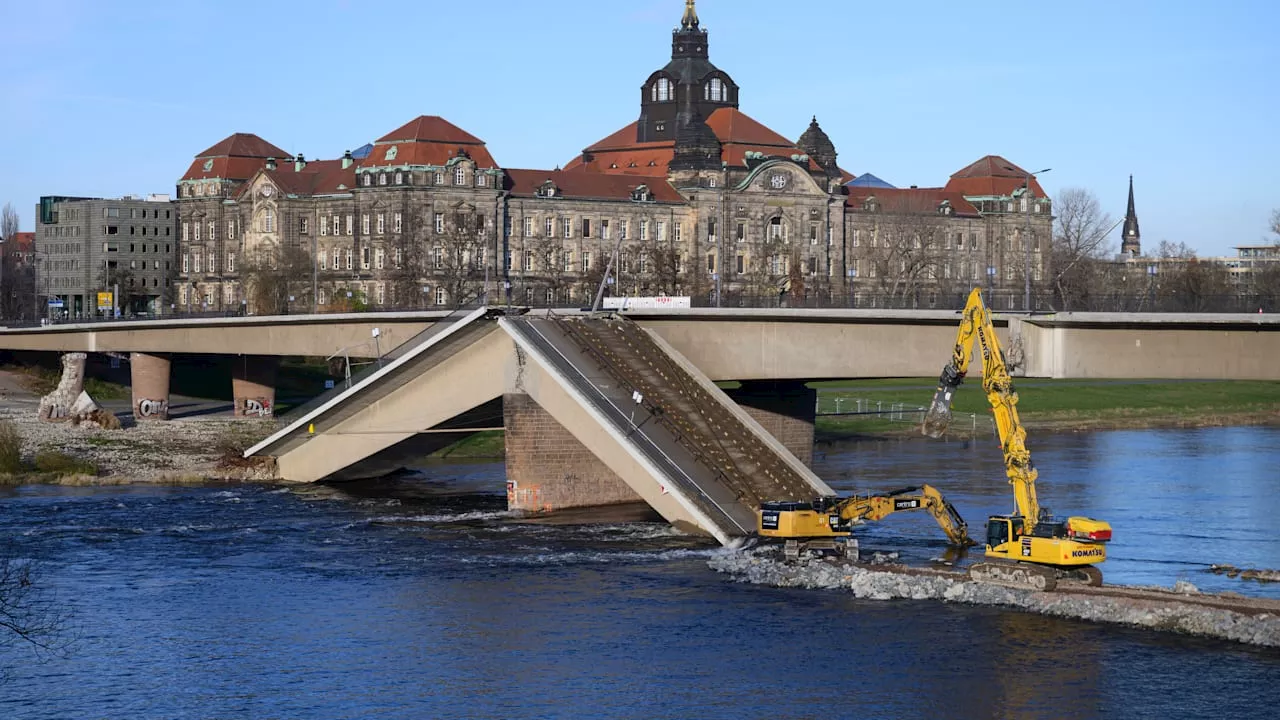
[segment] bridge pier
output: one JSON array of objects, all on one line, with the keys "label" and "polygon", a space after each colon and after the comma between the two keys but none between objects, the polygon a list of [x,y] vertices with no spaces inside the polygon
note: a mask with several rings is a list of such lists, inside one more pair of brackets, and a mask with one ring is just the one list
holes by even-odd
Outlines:
[{"label": "bridge pier", "polygon": [[503,398],[508,504],[509,509],[542,512],[581,507],[594,507],[644,501],[622,479],[529,396],[524,394],[505,394]]},{"label": "bridge pier", "polygon": [[805,385],[803,381],[743,381],[739,389],[725,390],[726,394],[742,407],[749,415],[805,465],[811,467],[813,462],[814,432],[817,392]]},{"label": "bridge pier", "polygon": [[275,400],[275,386],[279,357],[271,356],[242,355],[232,361],[232,379],[235,417],[268,418],[274,417]]},{"label": "bridge pier", "polygon": [[169,400],[171,363],[168,354],[155,354],[132,352],[130,356],[130,362],[133,414],[136,421],[163,421],[169,419]]}]

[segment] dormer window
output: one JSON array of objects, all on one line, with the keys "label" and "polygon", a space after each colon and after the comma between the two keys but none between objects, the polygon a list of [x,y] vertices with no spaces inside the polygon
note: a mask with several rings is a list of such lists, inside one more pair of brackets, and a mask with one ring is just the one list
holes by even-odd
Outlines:
[{"label": "dormer window", "polygon": [[386,173],[379,173],[378,178],[378,184],[384,187],[387,183],[387,177]]},{"label": "dormer window", "polygon": [[434,175],[434,185],[444,185],[444,173],[437,171]]},{"label": "dormer window", "polygon": [[670,79],[663,77],[654,82],[651,88],[651,100],[657,102],[668,102],[674,99],[674,87]]},{"label": "dormer window", "polygon": [[372,185],[372,176],[369,174],[364,174],[362,177],[362,184],[367,187]]},{"label": "dormer window", "polygon": [[465,184],[465,168],[459,165],[454,172],[454,184],[457,186],[461,186]]},{"label": "dormer window", "polygon": [[654,197],[648,186],[643,184],[636,187],[631,194],[631,198],[633,202],[652,202]]},{"label": "dormer window", "polygon": [[938,210],[939,213],[946,216],[951,216],[953,209],[949,201],[944,199],[939,203]]},{"label": "dormer window", "polygon": [[537,197],[553,198],[558,196],[558,188],[553,181],[547,180],[540,186],[536,192]]},{"label": "dormer window", "polygon": [[476,187],[486,187],[486,179],[483,174],[477,173],[476,178]]},{"label": "dormer window", "polygon": [[864,201],[863,206],[864,211],[870,212],[874,212],[878,209],[878,204],[876,199],[873,195]]},{"label": "dormer window", "polygon": [[403,172],[396,172],[394,178],[394,183],[398,185],[403,183]]},{"label": "dormer window", "polygon": [[714,102],[723,102],[727,100],[727,89],[723,81],[719,78],[712,78],[704,87],[704,99]]}]

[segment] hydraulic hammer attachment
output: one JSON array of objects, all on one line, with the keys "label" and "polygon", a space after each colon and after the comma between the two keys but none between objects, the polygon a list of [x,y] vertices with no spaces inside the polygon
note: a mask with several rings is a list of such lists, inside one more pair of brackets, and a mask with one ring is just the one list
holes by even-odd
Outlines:
[{"label": "hydraulic hammer attachment", "polygon": [[939,379],[939,383],[923,422],[922,429],[923,434],[932,438],[939,438],[943,436],[948,428],[952,419],[951,407],[955,391],[963,381],[964,376],[957,370],[953,364],[948,364],[944,369]]}]

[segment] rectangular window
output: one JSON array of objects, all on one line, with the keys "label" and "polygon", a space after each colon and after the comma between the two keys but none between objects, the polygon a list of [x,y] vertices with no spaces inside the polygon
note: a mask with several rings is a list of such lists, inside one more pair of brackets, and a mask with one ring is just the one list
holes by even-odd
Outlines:
[{"label": "rectangular window", "polygon": [[619,240],[627,240],[628,224],[628,220],[619,220]]},{"label": "rectangular window", "polygon": [[366,246],[361,248],[361,268],[367,271],[370,267],[370,248]]},{"label": "rectangular window", "polygon": [[376,232],[380,235],[385,233],[385,214],[380,212],[377,216],[377,223]]},{"label": "rectangular window", "polygon": [[604,240],[610,240],[610,226],[608,220],[601,220],[600,223],[600,238]]},{"label": "rectangular window", "polygon": [[527,272],[534,270],[534,252],[531,250],[526,250],[523,257],[523,264],[522,269]]},{"label": "rectangular window", "polygon": [[444,226],[444,214],[438,212],[434,214],[434,226],[436,234],[443,234],[445,229]]},{"label": "rectangular window", "polygon": [[745,269],[745,259],[743,255],[740,254],[736,256],[736,272],[740,274],[744,273]]},{"label": "rectangular window", "polygon": [[402,232],[403,227],[402,220],[402,214],[398,212],[394,214],[394,233],[398,234]]},{"label": "rectangular window", "polygon": [[554,237],[554,219],[550,217],[546,217],[544,223],[544,232],[546,238]]},{"label": "rectangular window", "polygon": [[[194,242],[201,242],[201,223],[198,222],[193,224],[194,225],[193,230],[194,233],[193,238]],[[115,227],[108,227],[108,234],[117,234],[112,231]]]},{"label": "rectangular window", "polygon": [[353,224],[354,218],[352,214],[346,215],[345,224],[346,235],[353,235]]},{"label": "rectangular window", "polygon": [[587,239],[592,238],[591,231],[591,221],[588,219],[582,219],[582,230],[581,237]]},{"label": "rectangular window", "polygon": [[660,241],[666,239],[665,226],[665,221],[657,221],[655,229],[655,239]]},{"label": "rectangular window", "polygon": [[193,257],[193,273],[201,273],[201,254],[197,253]]},{"label": "rectangular window", "polygon": [[375,292],[376,302],[379,306],[385,304],[385,284],[380,282],[375,285]]},{"label": "rectangular window", "polygon": [[226,267],[226,271],[230,273],[235,272],[236,265],[235,264],[236,258],[236,254],[233,252],[229,252],[227,255]]},{"label": "rectangular window", "polygon": [[739,222],[736,226],[736,230],[735,237],[736,241],[741,242],[745,240],[745,223]]},{"label": "rectangular window", "polygon": [[673,227],[673,231],[674,241],[678,243],[682,241],[682,226],[680,223],[676,223]]},{"label": "rectangular window", "polygon": [[477,187],[486,187],[486,176],[480,173],[476,173],[476,181],[475,183]]},{"label": "rectangular window", "polygon": [[380,270],[384,268],[385,256],[385,252],[383,248],[377,248],[375,251],[375,268]]},{"label": "rectangular window", "polygon": [[179,303],[184,306],[188,304],[188,289],[187,285],[183,284],[179,286]]},{"label": "rectangular window", "polygon": [[353,249],[347,248],[345,254],[345,266],[347,270],[353,270],[353,255],[354,257]]},{"label": "rectangular window", "polygon": [[589,273],[591,269],[591,253],[585,250],[581,255],[581,265],[583,273]]},{"label": "rectangular window", "polygon": [[235,220],[227,220],[227,240],[235,240]]},{"label": "rectangular window", "polygon": [[307,234],[309,227],[309,218],[305,217],[301,217],[299,220],[299,230],[301,234]]},{"label": "rectangular window", "polygon": [[208,222],[208,242],[216,242],[216,222]]},{"label": "rectangular window", "polygon": [[810,225],[810,241],[811,245],[816,245],[818,240],[818,225]]},{"label": "rectangular window", "polygon": [[209,253],[207,256],[207,271],[212,273],[216,272],[216,255],[213,253]]},{"label": "rectangular window", "polygon": [[318,265],[320,270],[328,270],[328,253],[327,249],[321,248],[318,252],[318,259],[317,257]]},{"label": "rectangular window", "polygon": [[400,248],[396,248],[394,252],[394,264],[396,268],[400,268],[402,264],[402,251]]},{"label": "rectangular window", "polygon": [[573,223],[570,218],[565,218],[562,220],[563,234],[564,238],[568,239],[572,237],[572,229]]},{"label": "rectangular window", "polygon": [[534,231],[533,218],[527,216],[524,220],[524,237],[533,237]]},{"label": "rectangular window", "polygon": [[369,235],[371,226],[371,218],[369,214],[363,213],[361,220],[361,231],[362,235]]},{"label": "rectangular window", "polygon": [[716,269],[715,255],[713,253],[709,253],[706,257],[706,265],[708,273],[714,273]]},{"label": "rectangular window", "polygon": [[444,287],[437,287],[435,294],[436,305],[445,305],[447,301],[447,293]]},{"label": "rectangular window", "polygon": [[563,268],[565,272],[571,272],[573,268],[573,251],[565,251],[563,257]]},{"label": "rectangular window", "polygon": [[639,223],[639,239],[642,241],[648,240],[648,220],[640,220]]},{"label": "rectangular window", "polygon": [[[320,216],[319,221],[319,236],[327,236],[329,232],[329,222],[327,216]],[[304,233],[305,231],[305,217],[303,220]]]},{"label": "rectangular window", "polygon": [[433,265],[435,269],[442,269],[444,266],[444,249],[439,247],[433,248]]}]

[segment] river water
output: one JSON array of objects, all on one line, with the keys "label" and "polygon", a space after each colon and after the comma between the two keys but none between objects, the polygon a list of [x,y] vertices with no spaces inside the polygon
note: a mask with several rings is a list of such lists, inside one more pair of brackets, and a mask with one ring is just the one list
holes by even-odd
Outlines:
[{"label": "river water", "polygon": [[[19,488],[4,491],[0,519],[17,555],[42,562],[41,582],[70,612],[68,652],[41,658],[12,642],[0,648],[0,718],[1005,718],[1276,717],[1280,699],[1280,653],[1222,642],[940,602],[857,600],[837,592],[791,590],[738,584],[706,568],[707,558],[721,550],[652,522],[569,527],[517,523],[506,513],[501,464],[426,467],[418,477],[338,488]],[[1117,532],[1105,568],[1109,582],[1169,585],[1182,578],[1202,587],[1280,598],[1280,589],[1207,574],[1208,563],[1280,569],[1280,431],[1262,427],[1035,436],[1031,445],[1041,472],[1041,501],[1060,514],[1085,513],[1111,521]],[[843,491],[883,490],[927,481],[943,489],[975,528],[1011,504],[993,440],[969,444],[914,441],[857,443],[819,454],[816,470]],[[863,548],[899,549],[914,563],[943,554],[941,535],[926,516],[898,516],[862,531]]]}]

